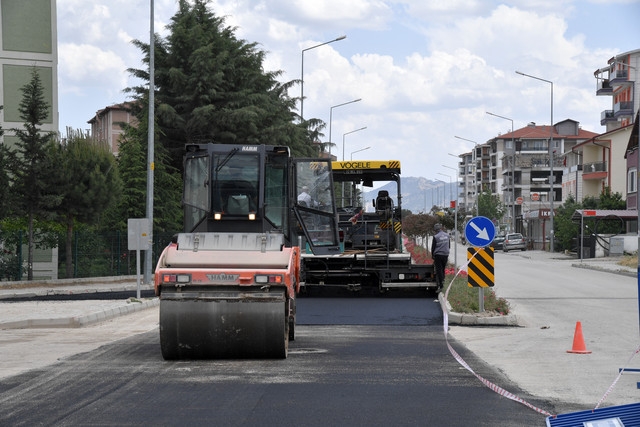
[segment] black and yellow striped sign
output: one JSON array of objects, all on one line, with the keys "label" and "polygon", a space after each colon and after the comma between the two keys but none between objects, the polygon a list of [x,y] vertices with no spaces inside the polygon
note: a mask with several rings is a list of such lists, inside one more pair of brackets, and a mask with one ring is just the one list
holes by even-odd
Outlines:
[{"label": "black and yellow striped sign", "polygon": [[402,225],[400,221],[392,221],[391,219],[385,222],[379,222],[381,223],[379,225],[380,229],[384,229],[393,228],[395,233],[398,234],[400,233],[402,229]]},{"label": "black and yellow striped sign", "polygon": [[468,287],[494,287],[494,248],[490,247],[479,248],[475,247],[469,247],[467,251],[468,269]]}]

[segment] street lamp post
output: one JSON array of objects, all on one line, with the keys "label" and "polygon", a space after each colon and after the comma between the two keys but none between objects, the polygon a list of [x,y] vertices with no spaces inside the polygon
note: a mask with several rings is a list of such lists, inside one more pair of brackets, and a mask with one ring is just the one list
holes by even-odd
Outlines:
[{"label": "street lamp post", "polygon": [[454,136],[455,138],[473,143],[474,145],[472,158],[474,166],[474,193],[475,199],[476,215],[479,215],[478,208],[478,199],[479,195],[478,186],[478,182],[483,181],[478,179],[477,150],[478,145],[482,145],[480,143],[473,140],[468,139],[458,136]]},{"label": "street lamp post", "polygon": [[332,140],[332,113],[333,109],[338,107],[357,102],[361,101],[361,98],[358,98],[358,99],[332,106],[330,109],[330,113],[329,132],[329,154],[331,154]]},{"label": "street lamp post", "polygon": [[[452,197],[452,193],[451,189],[452,185],[452,177],[449,175],[442,173],[438,172],[438,174],[449,178],[449,197],[451,201]],[[446,193],[445,193],[443,198],[446,197]],[[444,166],[443,164],[442,166]]]},{"label": "street lamp post", "polygon": [[[436,178],[435,180],[444,184],[443,187],[443,197],[442,201],[443,201],[442,207],[443,209],[445,205],[446,191],[445,193],[446,184],[448,184],[444,181]],[[438,203],[440,201],[439,196],[440,198],[439,191],[439,187],[440,186],[436,187],[437,191],[437,199]],[[438,173],[439,174],[443,175],[444,174]]]},{"label": "street lamp post", "polygon": [[355,153],[367,150],[371,148],[370,146],[364,148],[357,150],[356,150],[350,153],[350,160],[353,160],[353,154],[355,154]]},{"label": "street lamp post", "polygon": [[[458,231],[458,197],[456,197],[454,211],[454,261],[455,271],[457,274],[457,253]],[[454,171],[459,172],[459,170],[442,164],[443,167],[454,170]]]},{"label": "street lamp post", "polygon": [[364,129],[368,128],[366,126],[361,128],[360,128],[343,134],[343,141],[342,145],[343,145],[342,161],[344,161],[345,153],[345,136],[349,134],[364,130]]},{"label": "street lamp post", "polygon": [[[154,173],[155,163],[154,134],[155,111],[154,107],[155,77],[155,57],[154,48],[155,44],[154,19],[155,14],[154,10],[154,0],[150,0],[150,33],[149,56],[149,97],[147,145],[147,186],[146,209],[146,214],[149,224],[149,241],[153,243],[153,223],[154,201]],[[143,276],[143,280],[146,285],[153,282],[152,273],[153,269],[152,264],[152,249],[147,249],[145,253],[145,260]],[[137,292],[140,296],[140,289],[138,286]]]},{"label": "street lamp post", "polygon": [[555,194],[554,193],[554,180],[553,165],[554,161],[553,140],[553,83],[554,82],[517,71],[516,72],[517,74],[545,82],[550,84],[551,91],[550,102],[550,114],[551,118],[550,129],[549,150],[550,168],[550,217],[550,252],[554,253],[554,205],[553,203]]},{"label": "street lamp post", "polygon": [[511,137],[513,153],[512,156],[512,169],[511,167],[512,175],[512,180],[511,184],[512,192],[512,216],[510,224],[510,231],[515,233],[515,217],[516,219],[515,210],[515,152],[514,127],[514,120],[500,115],[489,112],[485,113],[511,122]]},{"label": "street lamp post", "polygon": [[328,44],[345,39],[347,35],[344,35],[337,38],[302,50],[301,53],[301,94],[300,98],[301,104],[300,111],[301,121],[304,121],[304,112],[303,108],[304,96],[304,53],[309,50],[317,48],[324,45]]}]

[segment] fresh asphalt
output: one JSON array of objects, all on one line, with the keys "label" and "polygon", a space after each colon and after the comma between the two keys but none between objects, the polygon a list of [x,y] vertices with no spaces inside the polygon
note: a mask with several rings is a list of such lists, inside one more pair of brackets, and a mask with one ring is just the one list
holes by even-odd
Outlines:
[{"label": "fresh asphalt", "polygon": [[[147,297],[153,289],[147,285],[137,285],[135,277],[130,277],[89,281],[52,281],[34,287],[12,286],[0,282],[0,345],[10,344],[12,353],[0,369],[0,379],[53,363],[59,358],[78,352],[89,351],[106,342],[94,342],[92,328],[109,328],[109,337],[112,341],[157,328],[158,299]],[[612,390],[598,388],[595,392],[593,377],[597,375],[616,381],[618,367],[624,367],[627,360],[607,360],[597,353],[576,355],[564,351],[571,348],[571,336],[556,345],[562,349],[555,349],[556,364],[545,361],[543,367],[536,363],[535,351],[513,351],[519,348],[538,349],[550,343],[537,340],[543,327],[533,328],[521,313],[527,313],[528,298],[517,298],[517,305],[509,316],[492,317],[448,312],[448,336],[460,342],[476,355],[501,371],[532,395],[581,404],[576,410],[593,408],[598,402],[592,398],[608,393],[604,406],[632,403],[640,401],[640,391],[636,386],[636,381],[640,381],[640,374],[625,373]],[[637,269],[619,266],[615,258],[579,260],[566,256],[539,251],[528,251],[514,256],[524,256],[533,261],[548,263],[561,263],[566,267],[596,270],[609,273],[614,280],[632,280],[637,277]],[[72,301],[55,301],[55,296],[94,295],[113,292],[134,293],[140,292],[141,298],[132,297],[120,300],[79,299]],[[62,343],[55,336],[55,329],[77,328],[76,343]],[[627,337],[621,337],[622,341],[616,344],[627,350],[631,358],[639,342],[629,342]],[[566,368],[575,365],[574,361],[580,361],[580,366],[587,361],[589,372],[582,372]],[[566,387],[554,388],[540,380],[542,378],[553,378],[550,382],[567,383]],[[599,320],[589,318],[590,311],[581,312],[582,324]],[[459,245],[458,265],[462,264],[466,248]],[[575,325],[572,319],[563,328],[573,331]],[[35,296],[48,296],[47,301],[32,301]],[[439,300],[442,307],[448,307],[441,293]],[[632,360],[635,366],[640,366],[640,358]],[[582,393],[591,389],[593,393]]]}]

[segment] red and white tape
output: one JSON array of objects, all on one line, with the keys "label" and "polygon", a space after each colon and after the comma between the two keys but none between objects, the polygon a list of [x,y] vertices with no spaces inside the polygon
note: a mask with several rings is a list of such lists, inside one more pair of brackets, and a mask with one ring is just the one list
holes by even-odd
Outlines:
[{"label": "red and white tape", "polygon": [[[541,414],[548,416],[553,416],[552,414],[529,403],[520,397],[491,382],[475,372],[453,348],[449,342],[448,337],[448,312],[446,304],[447,303],[449,291],[453,282],[459,274],[461,270],[459,270],[454,277],[452,281],[447,288],[444,295],[444,299],[442,308],[443,314],[443,323],[445,339],[448,349],[458,363],[466,369],[484,384],[488,388],[502,396],[526,406]],[[476,256],[476,251],[464,266],[466,268],[471,260]]]},{"label": "red and white tape", "polygon": [[[622,375],[625,369],[626,368],[622,368],[617,376],[611,385],[597,404],[594,409],[594,410],[598,409],[610,393],[614,388],[616,384]],[[631,360],[640,352],[640,344],[638,347],[633,353],[625,365],[625,367],[630,365]]]}]

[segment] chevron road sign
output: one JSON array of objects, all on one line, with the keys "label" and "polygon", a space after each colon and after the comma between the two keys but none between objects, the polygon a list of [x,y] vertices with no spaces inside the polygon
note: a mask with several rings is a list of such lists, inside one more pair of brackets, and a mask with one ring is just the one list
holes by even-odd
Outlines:
[{"label": "chevron road sign", "polygon": [[467,268],[468,272],[468,287],[478,287],[482,288],[494,286],[494,249],[491,247],[479,248],[473,247],[469,247],[467,251],[467,260],[470,260]]}]

